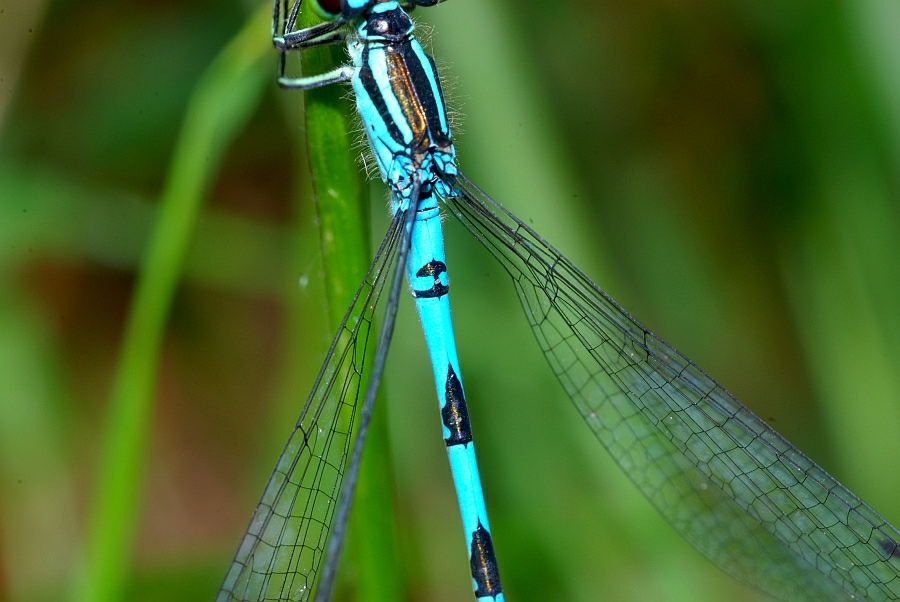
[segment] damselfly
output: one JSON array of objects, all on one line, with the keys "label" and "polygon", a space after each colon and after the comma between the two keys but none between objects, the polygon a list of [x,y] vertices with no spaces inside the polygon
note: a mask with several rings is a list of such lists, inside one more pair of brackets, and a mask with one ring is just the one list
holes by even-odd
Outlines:
[{"label": "damselfly", "polygon": [[[639,488],[679,533],[725,571],[776,597],[794,600],[900,600],[900,533],[740,403],[687,358],[645,328],[535,232],[497,204],[459,172],[435,64],[415,39],[413,23],[397,0],[334,0],[317,6],[333,20],[307,29],[295,29],[300,1],[289,7],[276,0],[273,19],[275,46],[282,51],[281,85],[299,90],[351,81],[362,121],[383,179],[391,190],[392,223],[332,345],[294,431],[280,457],[220,591],[217,600],[308,600],[318,582],[316,600],[328,600],[342,543],[366,431],[392,333],[404,267],[421,316],[435,374],[444,433],[463,518],[475,592],[480,601],[504,599],[482,495],[449,313],[447,266],[444,256],[438,200],[501,264],[513,280],[528,321],[549,364],[590,429]],[[346,42],[352,63],[328,73],[298,78],[284,77],[284,52]],[[386,291],[388,301],[362,408],[357,412],[365,347],[377,303]],[[413,0],[408,4],[433,5],[438,0]]]}]

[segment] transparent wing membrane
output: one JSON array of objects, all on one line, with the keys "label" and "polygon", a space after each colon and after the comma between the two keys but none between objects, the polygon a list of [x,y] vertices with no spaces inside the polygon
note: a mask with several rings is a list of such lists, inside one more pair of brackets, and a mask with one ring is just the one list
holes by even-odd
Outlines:
[{"label": "transparent wing membrane", "polygon": [[512,278],[531,327],[553,371],[593,432],[631,479],[678,532],[722,569],[770,595],[787,600],[900,600],[900,532],[766,424],[693,363],[640,324],[540,236],[485,195],[462,175],[452,183],[459,197],[444,199],[449,210],[501,263]]},{"label": "transparent wing membrane", "polygon": [[335,337],[296,425],[279,458],[215,601],[304,601],[310,598],[323,556],[344,476],[359,393],[363,381],[366,350],[376,307],[391,273],[400,237],[402,213],[398,212]]}]

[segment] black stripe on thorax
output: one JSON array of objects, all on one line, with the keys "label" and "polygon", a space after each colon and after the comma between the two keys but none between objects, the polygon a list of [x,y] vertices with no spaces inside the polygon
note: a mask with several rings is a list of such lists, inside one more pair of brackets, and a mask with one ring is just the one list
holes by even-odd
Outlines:
[{"label": "black stripe on thorax", "polygon": [[441,100],[441,106],[445,107],[442,89],[436,65],[432,56],[424,53],[428,60],[430,69],[433,75],[437,89],[433,90],[424,67],[410,44],[407,51],[409,56],[407,60],[408,64],[415,64],[417,68],[409,70],[416,89],[421,91],[419,95],[425,110],[432,143],[439,148],[446,149],[451,145],[449,130],[441,124],[438,104],[435,97],[435,91]]},{"label": "black stripe on thorax", "polygon": [[370,63],[370,46],[364,49],[359,77],[363,86],[383,120],[392,139],[400,145],[409,146],[411,152],[427,150],[432,145],[445,149],[451,145],[449,132],[441,125],[438,104],[425,68],[429,68],[434,74],[438,94],[443,98],[433,58],[426,54],[429,64],[425,67],[409,41],[385,43],[382,47],[390,86],[413,133],[413,141],[409,143],[403,139],[401,130],[387,109],[387,104],[373,74]]},{"label": "black stripe on thorax", "polygon": [[400,130],[388,111],[387,106],[370,65],[370,48],[368,45],[363,49],[362,62],[362,66],[359,72],[358,76],[363,87],[373,103],[377,111],[384,121],[386,125],[388,132],[392,139],[401,145],[405,144]]}]

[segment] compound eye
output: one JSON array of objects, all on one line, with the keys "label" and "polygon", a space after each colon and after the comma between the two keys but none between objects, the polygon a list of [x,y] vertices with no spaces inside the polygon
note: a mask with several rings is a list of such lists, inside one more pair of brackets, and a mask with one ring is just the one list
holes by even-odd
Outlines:
[{"label": "compound eye", "polygon": [[327,20],[333,20],[339,17],[342,11],[340,0],[312,0],[313,8],[318,15]]}]

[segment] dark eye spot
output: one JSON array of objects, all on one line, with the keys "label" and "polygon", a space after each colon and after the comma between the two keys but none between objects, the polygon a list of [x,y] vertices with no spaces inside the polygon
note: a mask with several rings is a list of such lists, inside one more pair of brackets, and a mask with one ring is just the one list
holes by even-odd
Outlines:
[{"label": "dark eye spot", "polygon": [[341,12],[341,5],[339,0],[318,0],[319,7],[327,14],[333,16],[338,16]]}]

